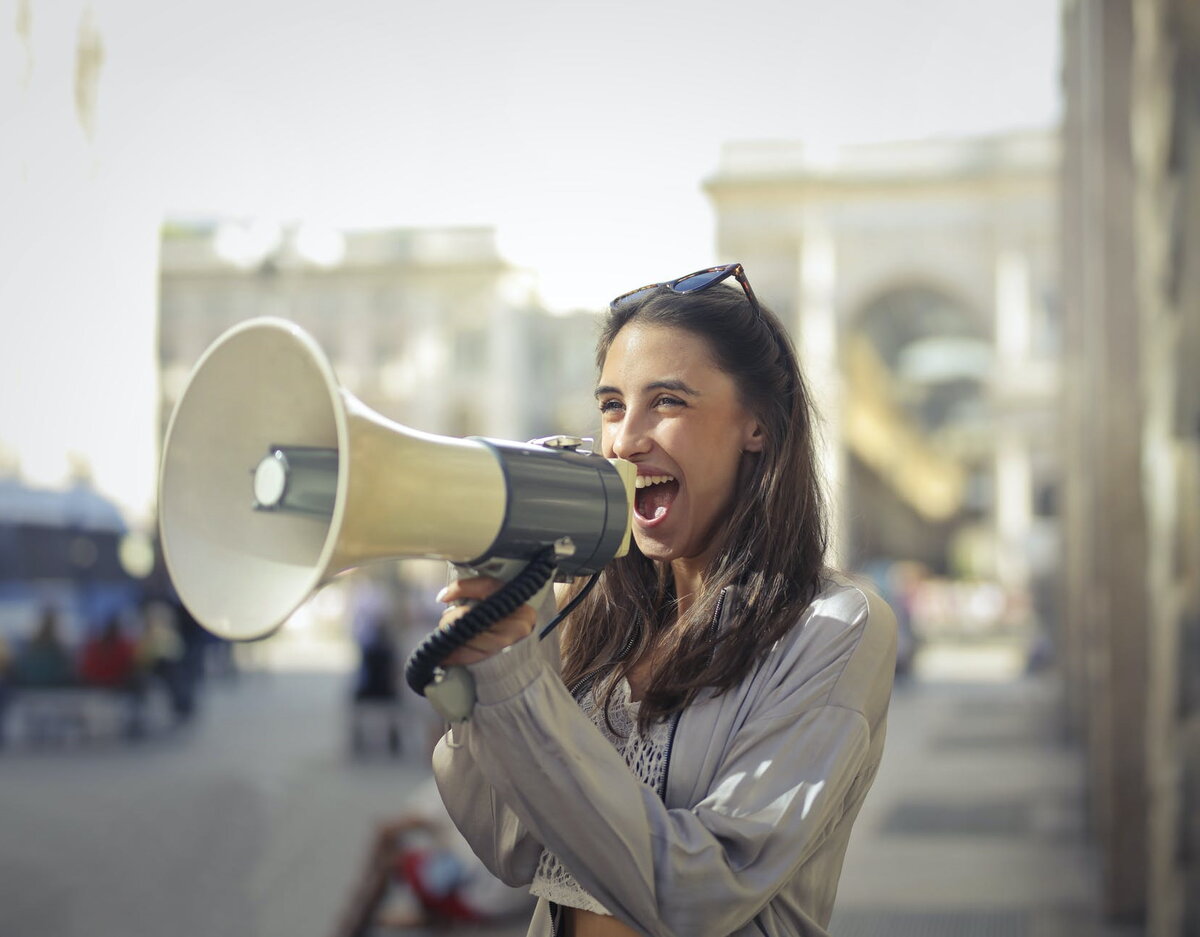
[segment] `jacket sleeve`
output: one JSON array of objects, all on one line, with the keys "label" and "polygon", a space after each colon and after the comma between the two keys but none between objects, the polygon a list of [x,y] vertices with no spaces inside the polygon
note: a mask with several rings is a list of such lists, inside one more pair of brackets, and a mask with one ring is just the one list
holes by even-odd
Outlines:
[{"label": "jacket sleeve", "polygon": [[501,801],[473,758],[469,741],[472,730],[469,724],[452,728],[438,744],[433,755],[434,774],[444,805],[459,830],[488,870],[511,887],[531,884],[543,847],[516,814]]},{"label": "jacket sleeve", "polygon": [[[530,885],[543,849],[542,843],[532,836],[516,814],[501,801],[475,761],[469,741],[474,730],[470,721],[451,727],[435,746],[432,763],[435,780],[446,809],[476,854],[492,874],[509,886]],[[551,673],[558,674],[560,666],[559,649],[560,632],[556,631],[541,641],[531,637],[525,642]],[[536,631],[548,623],[557,609],[558,599],[549,594],[539,607]]]},{"label": "jacket sleeve", "polygon": [[[492,822],[497,844],[510,852],[502,867],[532,873],[527,852],[530,842],[543,844],[557,855],[585,889],[636,931],[655,935],[726,935],[749,922],[796,872],[840,818],[852,786],[867,762],[872,727],[863,713],[832,693],[823,693],[820,702],[783,688],[766,694],[730,741],[714,780],[704,797],[691,809],[669,809],[627,769],[623,759],[578,708],[559,678],[529,640],[472,667],[479,699],[461,750],[471,759],[475,801],[457,791],[459,776],[439,776],[451,813],[471,826]],[[832,685],[854,647],[831,657],[818,685],[827,677]]]},{"label": "jacket sleeve", "polygon": [[490,872],[509,886],[530,885],[543,849],[542,843],[532,836],[520,818],[499,798],[476,761],[471,739],[476,730],[471,721],[450,728],[435,746],[432,762],[434,776],[445,807],[461,833]]}]

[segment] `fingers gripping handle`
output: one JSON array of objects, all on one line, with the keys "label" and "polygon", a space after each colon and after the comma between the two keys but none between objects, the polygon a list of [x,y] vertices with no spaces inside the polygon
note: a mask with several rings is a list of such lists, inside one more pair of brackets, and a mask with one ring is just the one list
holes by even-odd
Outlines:
[{"label": "fingers gripping handle", "polygon": [[405,673],[407,683],[415,692],[425,695],[442,717],[452,722],[466,721],[474,705],[475,697],[473,679],[464,666],[441,667],[441,662],[455,650],[527,602],[538,602],[552,586],[555,567],[555,551],[549,547],[529,561],[496,559],[474,568],[460,567],[455,570],[456,576],[490,575],[506,580],[506,585],[493,595],[478,603],[465,615],[446,628],[437,630],[427,636],[408,661]]},{"label": "fingers gripping handle", "polygon": [[[448,581],[486,576],[510,583],[519,575],[531,566],[531,561],[527,559],[492,558],[483,563],[476,565],[458,564],[454,563],[448,564],[449,574]],[[536,607],[553,587],[553,576],[550,576],[536,593],[525,602]],[[460,604],[478,605],[475,600],[461,600]]]}]

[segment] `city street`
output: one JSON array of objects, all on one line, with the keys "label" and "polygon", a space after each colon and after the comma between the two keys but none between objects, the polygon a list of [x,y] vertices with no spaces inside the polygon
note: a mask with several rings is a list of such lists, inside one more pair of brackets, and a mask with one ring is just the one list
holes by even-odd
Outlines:
[{"label": "city street", "polygon": [[17,745],[0,754],[0,933],[6,937],[242,937],[325,937],[344,903],[354,871],[360,866],[372,823],[401,809],[406,795],[429,771],[416,760],[352,762],[346,755],[346,677],[324,674],[249,674],[208,688],[197,723],[176,734],[155,736],[135,745],[119,742],[31,750]]},{"label": "city street", "polygon": [[[347,758],[345,677],[328,673],[251,673],[209,688],[197,724],[132,745],[117,741],[38,748],[15,744],[0,754],[0,934],[8,937],[328,937],[353,888],[373,822],[401,809],[408,794],[429,774],[414,737],[404,758]],[[1058,738],[1056,681],[1042,677],[983,683],[915,682],[897,687],[883,768],[851,841],[832,932],[841,937],[983,937],[1135,937],[1137,932],[1105,929],[1099,922],[1094,862],[1084,842],[1080,758]],[[523,924],[491,931],[506,937],[525,933]]]}]

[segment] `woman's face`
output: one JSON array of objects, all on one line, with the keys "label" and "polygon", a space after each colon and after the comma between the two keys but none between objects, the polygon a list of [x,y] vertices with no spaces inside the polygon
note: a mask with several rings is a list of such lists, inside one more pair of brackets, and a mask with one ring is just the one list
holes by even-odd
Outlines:
[{"label": "woman's face", "polygon": [[757,420],[742,406],[734,380],[715,365],[706,340],[682,329],[633,323],[619,331],[605,358],[596,395],[601,413],[603,451],[606,457],[620,457],[636,464],[638,473],[633,533],[640,550],[649,558],[661,561],[692,560],[707,561],[716,545],[714,537],[733,506],[743,453],[762,451],[763,437]]}]

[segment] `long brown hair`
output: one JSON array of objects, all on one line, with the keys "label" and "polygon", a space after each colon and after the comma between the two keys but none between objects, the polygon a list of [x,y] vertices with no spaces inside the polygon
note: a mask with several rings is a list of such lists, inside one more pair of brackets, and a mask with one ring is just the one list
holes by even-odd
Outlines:
[{"label": "long brown hair", "polygon": [[[570,688],[607,683],[607,700],[618,682],[653,647],[652,675],[639,710],[641,727],[684,708],[706,687],[722,693],[742,681],[768,649],[792,626],[820,589],[827,543],[826,521],[814,447],[815,415],[788,334],[773,312],[750,304],[742,290],[722,285],[698,292],[678,294],[662,288],[610,310],[599,335],[596,360],[600,371],[618,332],[631,323],[681,329],[705,339],[715,364],[735,381],[743,403],[760,423],[766,440],[762,452],[744,456],[737,498],[720,535],[721,542],[705,573],[702,591],[680,618],[670,565],[648,560],[633,543],[628,555],[607,565],[596,587],[566,622],[563,641],[563,679]],[[714,627],[719,612],[730,624],[721,630]]]}]

